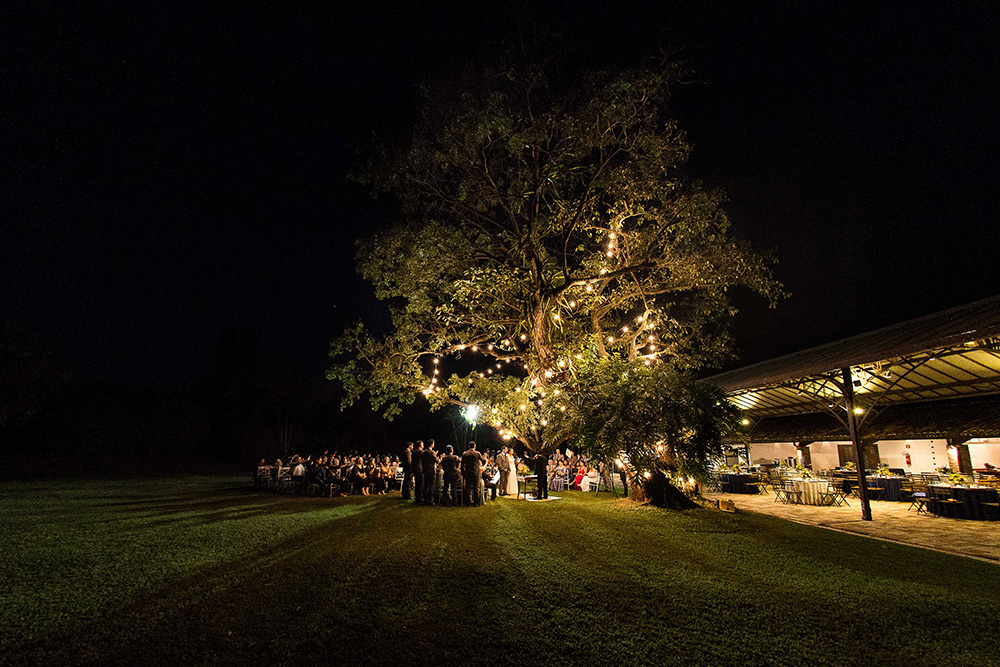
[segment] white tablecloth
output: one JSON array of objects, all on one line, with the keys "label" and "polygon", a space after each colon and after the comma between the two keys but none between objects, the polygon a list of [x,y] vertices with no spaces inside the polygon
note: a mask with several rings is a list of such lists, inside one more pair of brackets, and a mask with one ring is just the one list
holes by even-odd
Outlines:
[{"label": "white tablecloth", "polygon": [[827,491],[828,483],[826,480],[792,480],[792,484],[795,491],[799,493],[802,504],[821,505],[823,501],[821,496]]}]

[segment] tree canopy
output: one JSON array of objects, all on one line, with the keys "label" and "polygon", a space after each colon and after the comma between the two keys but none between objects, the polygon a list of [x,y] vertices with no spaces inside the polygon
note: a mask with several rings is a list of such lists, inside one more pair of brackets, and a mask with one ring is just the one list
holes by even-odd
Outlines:
[{"label": "tree canopy", "polygon": [[[426,397],[433,409],[453,403],[476,408],[478,419],[533,451],[548,452],[571,440],[592,447],[624,448],[640,439],[648,451],[658,441],[696,454],[716,427],[696,428],[699,417],[713,421],[713,399],[690,383],[690,371],[723,360],[730,344],[724,323],[735,311],[727,295],[730,288],[742,285],[773,301],[782,293],[765,258],[731,236],[721,193],[685,176],[690,149],[685,135],[667,113],[671,92],[682,74],[680,65],[664,61],[636,69],[589,71],[568,75],[550,63],[472,71],[427,89],[423,110],[406,146],[379,159],[368,175],[375,190],[397,196],[401,212],[397,223],[358,243],[357,268],[391,310],[392,328],[387,334],[371,333],[362,322],[350,327],[332,343],[329,377],[342,383],[348,404],[367,393],[373,406],[390,418],[416,397]],[[699,400],[709,408],[690,411],[683,419],[653,414],[656,410],[694,406]]]}]

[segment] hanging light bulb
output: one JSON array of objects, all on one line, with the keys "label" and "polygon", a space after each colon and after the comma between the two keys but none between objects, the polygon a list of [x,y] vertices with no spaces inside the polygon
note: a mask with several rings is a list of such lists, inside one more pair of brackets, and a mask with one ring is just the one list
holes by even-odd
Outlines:
[{"label": "hanging light bulb", "polygon": [[527,337],[526,338],[526,334],[521,334],[520,336],[520,340],[523,341],[525,341]]},{"label": "hanging light bulb", "polygon": [[571,308],[575,308],[577,304],[576,305],[576,301],[570,301],[569,305],[570,305]]}]

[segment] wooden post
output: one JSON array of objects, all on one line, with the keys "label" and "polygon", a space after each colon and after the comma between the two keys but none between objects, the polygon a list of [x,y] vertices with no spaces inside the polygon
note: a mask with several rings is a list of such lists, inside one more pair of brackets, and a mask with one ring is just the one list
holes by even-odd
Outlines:
[{"label": "wooden post", "polygon": [[811,453],[809,446],[812,441],[805,441],[803,442],[799,442],[795,445],[799,453],[799,458],[801,465],[811,470]]},{"label": "wooden post", "polygon": [[844,396],[849,431],[852,443],[855,449],[858,484],[858,492],[862,509],[862,520],[868,521],[872,520],[870,503],[868,495],[867,481],[865,475],[865,457],[863,445],[858,436],[854,411],[854,398],[851,372],[849,367],[844,367],[842,371],[842,392]]},{"label": "wooden post", "polygon": [[949,461],[952,447],[956,450],[957,468],[957,472],[966,475],[972,475],[974,471],[971,460],[971,455],[967,444],[968,438],[962,437],[955,437],[951,438],[947,438],[947,445],[949,449]]}]

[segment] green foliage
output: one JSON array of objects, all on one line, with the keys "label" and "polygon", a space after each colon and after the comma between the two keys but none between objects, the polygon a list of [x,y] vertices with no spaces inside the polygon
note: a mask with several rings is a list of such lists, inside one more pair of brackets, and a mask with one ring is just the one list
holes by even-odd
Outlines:
[{"label": "green foliage", "polygon": [[[358,245],[357,268],[391,309],[392,329],[386,337],[371,336],[361,325],[346,330],[333,344],[330,377],[343,383],[347,404],[368,393],[374,406],[390,417],[421,392],[434,409],[449,404],[478,405],[488,422],[534,451],[548,451],[585,432],[605,442],[624,443],[631,425],[611,425],[603,431],[587,425],[598,414],[636,417],[635,432],[646,427],[678,448],[678,465],[696,468],[721,416],[696,428],[691,425],[706,418],[695,398],[701,395],[683,373],[724,358],[729,346],[724,321],[735,312],[727,297],[729,288],[743,285],[773,301],[782,295],[765,259],[729,236],[722,193],[685,178],[684,169],[690,150],[683,133],[665,112],[681,69],[672,63],[625,71],[561,72],[548,62],[469,72],[429,89],[425,107],[408,144],[377,164],[365,180],[402,202],[399,222]],[[473,355],[478,370],[457,377],[446,366],[461,356]],[[644,387],[640,390],[619,379],[623,371]],[[659,391],[654,383],[669,378]]]},{"label": "green foliage", "polygon": [[576,399],[579,417],[575,422],[577,443],[605,461],[613,461],[624,451],[636,476],[647,470],[658,470],[679,477],[705,478],[710,457],[718,451],[723,433],[736,429],[739,415],[721,392],[714,387],[693,381],[690,376],[669,363],[647,366],[618,359],[603,360],[582,385]]}]

